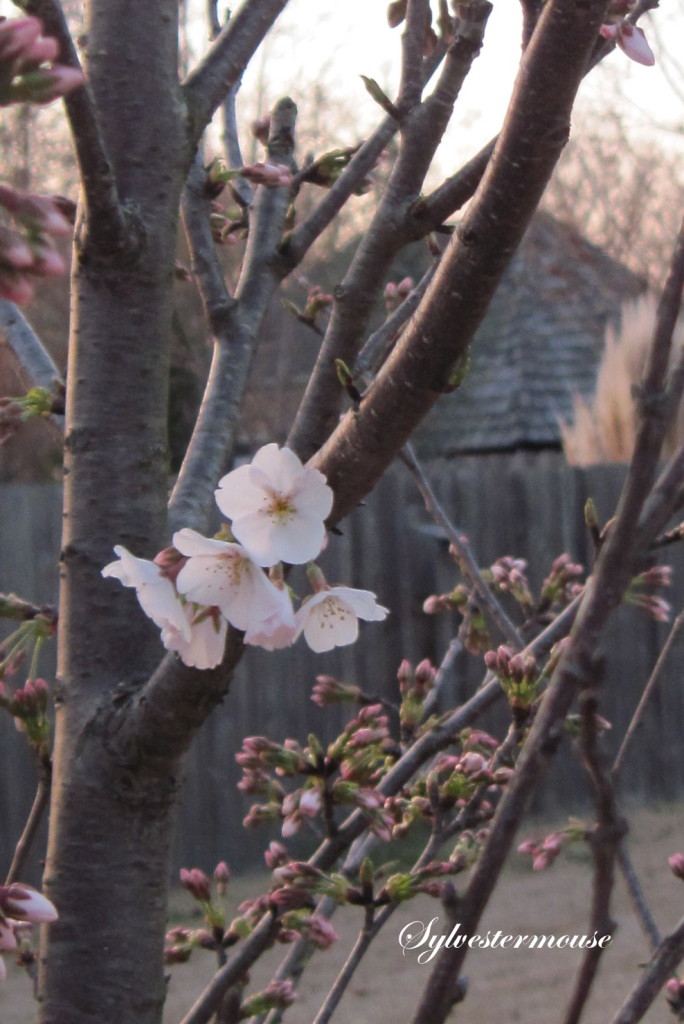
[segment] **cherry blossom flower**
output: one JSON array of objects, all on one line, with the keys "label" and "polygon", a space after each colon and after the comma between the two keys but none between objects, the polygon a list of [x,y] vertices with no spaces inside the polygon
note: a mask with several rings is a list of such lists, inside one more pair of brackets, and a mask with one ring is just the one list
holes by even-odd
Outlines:
[{"label": "cherry blossom flower", "polygon": [[344,646],[354,643],[358,636],[358,620],[373,621],[383,621],[389,610],[377,604],[375,596],[372,592],[341,586],[336,586],[321,590],[305,600],[295,616],[298,628],[297,637],[303,632],[306,642],[312,650],[318,653],[326,652],[338,646]]},{"label": "cherry blossom flower", "polygon": [[215,667],[222,660],[227,624],[215,615],[198,613],[198,609],[181,600],[172,582],[161,574],[158,566],[153,562],[136,557],[120,544],[113,549],[120,559],[103,567],[102,576],[119,579],[124,586],[135,587],[138,600],[144,612],[161,630],[162,643],[166,649],[176,652],[184,663],[191,667],[203,669]]},{"label": "cherry blossom flower", "polygon": [[325,520],[332,508],[333,495],[322,474],[317,470],[305,467],[292,451],[272,443],[260,448],[250,465],[239,467],[220,480],[216,496],[217,504],[223,513],[232,519],[232,532],[258,566],[272,566],[281,561],[293,564],[302,564],[316,557],[322,548],[325,540]]},{"label": "cherry blossom flower", "polygon": [[239,544],[204,537],[189,527],[175,533],[173,539],[174,546],[189,559],[177,575],[177,588],[187,599],[202,605],[215,605],[233,626],[252,635],[252,644],[256,636],[273,638],[281,626],[286,627],[291,608],[288,597],[274,585],[250,557],[245,548]]}]

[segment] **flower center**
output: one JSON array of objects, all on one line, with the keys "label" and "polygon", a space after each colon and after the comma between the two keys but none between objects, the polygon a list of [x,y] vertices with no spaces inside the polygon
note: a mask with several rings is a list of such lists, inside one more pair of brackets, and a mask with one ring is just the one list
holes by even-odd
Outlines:
[{"label": "flower center", "polygon": [[266,510],[267,514],[272,520],[281,525],[289,523],[295,516],[297,511],[290,496],[281,494],[277,492],[273,492]]}]

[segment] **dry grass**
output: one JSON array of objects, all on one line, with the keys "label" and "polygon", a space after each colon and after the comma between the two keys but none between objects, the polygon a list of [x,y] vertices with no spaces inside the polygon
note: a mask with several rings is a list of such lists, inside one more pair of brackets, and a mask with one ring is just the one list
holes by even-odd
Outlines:
[{"label": "dry grass", "polygon": [[[579,955],[570,950],[528,950],[516,949],[473,951],[465,967],[470,983],[466,1001],[453,1017],[473,1024],[517,1024],[549,1024],[562,1019],[562,1008],[571,990]],[[494,898],[482,927],[514,934],[583,934],[587,926],[587,899],[590,888],[590,865],[586,850],[572,846],[547,872],[533,873],[526,858],[518,858]],[[417,964],[415,954],[403,953],[396,939],[402,927],[414,919],[426,921],[440,913],[439,903],[425,898],[398,909],[354,979],[334,1019],[339,1024],[380,1024],[409,1022],[431,966]],[[684,912],[684,887],[668,871],[667,856],[684,848],[684,809],[680,806],[661,811],[639,811],[633,814],[631,844],[634,861],[649,895],[650,905],[662,931],[670,929]],[[639,965],[648,959],[647,947],[622,889],[618,884],[614,914],[617,924],[614,941],[605,955],[598,983],[583,1024],[608,1024],[639,975]],[[314,1018],[325,992],[347,955],[359,923],[359,912],[349,908],[334,918],[341,940],[328,951],[318,954],[314,966],[306,973],[299,1000],[289,1013],[292,1024],[305,1024]],[[196,953],[190,963],[172,968],[165,1024],[179,1021],[212,973],[212,955]],[[4,1024],[30,1024],[33,1015],[26,980],[17,968],[9,966],[7,983],[0,990],[0,1018]],[[266,879],[243,877],[232,882],[234,903],[259,891]],[[644,1019],[649,1024],[664,1024],[671,1016],[662,996]],[[273,950],[270,964],[261,963],[252,975],[252,991],[268,979],[268,969],[283,950]],[[187,920],[191,907],[182,892],[174,900],[174,915]],[[524,829],[524,835],[544,834],[544,829]]]},{"label": "dry grass", "polygon": [[[629,462],[633,452],[636,420],[633,390],[641,379],[647,350],[654,333],[656,316],[656,302],[652,295],[625,307],[622,326],[619,332],[608,327],[604,351],[598,373],[594,395],[589,400],[577,395],[573,399],[574,415],[572,425],[561,421],[560,426],[564,450],[569,463],[581,466],[610,462]],[[669,454],[684,437],[684,417],[681,412],[670,433],[664,454]],[[680,358],[684,341],[684,328],[676,332],[671,363]]]}]

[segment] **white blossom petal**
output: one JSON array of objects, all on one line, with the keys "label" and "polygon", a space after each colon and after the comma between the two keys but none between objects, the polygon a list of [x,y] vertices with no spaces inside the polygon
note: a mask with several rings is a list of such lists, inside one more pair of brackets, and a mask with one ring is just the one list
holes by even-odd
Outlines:
[{"label": "white blossom petal", "polygon": [[217,504],[223,513],[232,519],[233,534],[257,564],[266,567],[284,561],[294,564],[301,564],[315,558],[322,548],[325,538],[324,521],[332,509],[333,495],[322,474],[317,470],[305,467],[292,451],[270,443],[257,452],[251,465],[240,467],[221,479],[216,495]]},{"label": "white blossom petal", "polygon": [[224,652],[228,622],[222,617],[215,617],[209,614],[194,623],[198,611],[191,603],[183,607],[190,626],[190,639],[188,640],[179,632],[170,630],[162,631],[162,641],[166,649],[176,652],[185,665],[199,669],[208,669],[216,667],[221,662]]},{"label": "white blossom petal", "polygon": [[112,577],[118,579],[124,586],[135,587],[138,600],[145,614],[154,621],[159,628],[177,630],[189,641],[190,637],[190,629],[181,604],[171,581],[160,574],[159,568],[153,562],[133,556],[124,546],[117,545],[113,548],[120,560],[110,563],[101,570],[102,577]]},{"label": "white blossom petal", "polygon": [[291,645],[297,636],[298,631],[291,599],[287,586],[280,589],[276,587],[280,598],[279,608],[275,609],[260,623],[247,631],[244,638],[244,643],[270,650],[281,649]]},{"label": "white blossom petal", "polygon": [[[161,630],[161,640],[166,649],[177,653],[183,662],[189,666],[203,669],[215,667],[222,660],[227,626],[224,620],[215,621],[211,614],[196,621],[199,609],[182,601],[170,580],[160,574],[158,566],[154,563],[134,556],[120,545],[114,549],[120,560],[109,564],[102,571],[102,576],[117,578],[126,586],[135,587],[139,603],[145,612]],[[214,552],[217,545],[220,549],[223,542],[212,541],[190,530],[183,530],[174,536],[175,545],[184,554],[194,550]],[[216,603],[208,599],[200,604],[211,606]]]},{"label": "white blossom petal", "polygon": [[194,552],[180,571],[176,580],[177,590],[190,601],[201,605],[218,607],[225,618],[237,629],[247,631],[254,629],[274,614],[278,614],[281,606],[280,592],[249,556],[245,549],[238,544],[205,538],[190,529],[184,529],[174,535],[173,542],[181,553]]},{"label": "white blossom petal", "polygon": [[375,622],[384,619],[388,612],[376,602],[375,597],[371,592],[344,587],[332,587],[315,594],[304,602],[296,614],[299,634],[303,632],[306,641],[310,648],[319,654],[340,646],[345,646],[355,642],[358,636],[358,618]]}]

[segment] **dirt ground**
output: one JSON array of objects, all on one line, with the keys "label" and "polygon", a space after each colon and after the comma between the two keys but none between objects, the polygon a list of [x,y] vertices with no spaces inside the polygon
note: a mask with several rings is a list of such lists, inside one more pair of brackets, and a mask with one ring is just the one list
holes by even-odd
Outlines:
[{"label": "dirt ground", "polygon": [[[469,956],[465,972],[469,979],[468,996],[452,1016],[469,1024],[549,1024],[561,1021],[580,953],[570,949],[538,950],[508,948],[475,950]],[[584,934],[587,929],[587,896],[590,886],[590,865],[586,851],[578,846],[566,850],[549,870],[533,873],[528,858],[517,857],[491,904],[481,928],[513,934]],[[333,1019],[338,1024],[402,1024],[410,1020],[431,965],[417,963],[417,952],[403,951],[397,938],[409,921],[427,921],[440,914],[440,903],[425,897],[400,908],[388,923],[356,975]],[[661,933],[671,929],[684,913],[684,884],[673,877],[667,865],[668,856],[684,849],[684,805],[656,811],[638,811],[631,815],[631,852]],[[639,975],[640,965],[649,959],[646,944],[620,881],[616,889],[614,941],[604,956],[601,972],[582,1024],[609,1024]],[[346,958],[360,922],[359,912],[349,908],[335,916],[334,925],[341,938],[331,949],[320,953],[305,976],[298,999],[285,1018],[293,1024],[307,1024],[314,1019],[324,995]],[[178,1024],[213,972],[212,954],[196,951],[189,963],[172,968],[164,1024]],[[4,1024],[31,1024],[32,1004],[26,977],[8,961],[8,979],[0,988],[0,1021]],[[258,877],[242,877],[231,882],[233,905],[264,888]],[[674,1019],[661,995],[644,1020],[650,1024],[661,1024]],[[174,899],[174,924],[186,919],[191,906],[183,892]],[[252,974],[253,992],[268,980],[267,964],[262,963]],[[548,829],[531,827],[521,832],[521,838],[545,834]],[[282,955],[282,946],[273,953]]]}]

